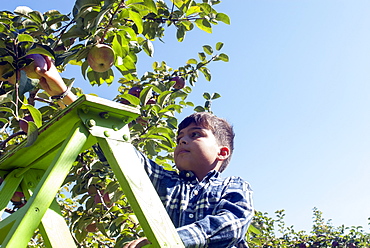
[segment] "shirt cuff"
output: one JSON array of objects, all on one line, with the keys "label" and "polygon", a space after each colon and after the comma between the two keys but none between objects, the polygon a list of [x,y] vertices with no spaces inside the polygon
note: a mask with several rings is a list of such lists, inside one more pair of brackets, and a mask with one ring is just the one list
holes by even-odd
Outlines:
[{"label": "shirt cuff", "polygon": [[176,229],[179,235],[185,246],[185,247],[190,248],[200,248],[205,247],[206,243],[206,234],[202,232],[201,228],[198,225],[194,224],[190,224],[185,226]]}]

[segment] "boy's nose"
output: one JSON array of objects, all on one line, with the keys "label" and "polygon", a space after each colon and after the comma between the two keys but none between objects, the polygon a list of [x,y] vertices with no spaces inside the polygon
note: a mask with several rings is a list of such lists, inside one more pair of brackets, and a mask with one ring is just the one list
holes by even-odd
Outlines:
[{"label": "boy's nose", "polygon": [[185,138],[185,136],[181,138],[180,137],[179,144],[187,144],[187,142]]}]

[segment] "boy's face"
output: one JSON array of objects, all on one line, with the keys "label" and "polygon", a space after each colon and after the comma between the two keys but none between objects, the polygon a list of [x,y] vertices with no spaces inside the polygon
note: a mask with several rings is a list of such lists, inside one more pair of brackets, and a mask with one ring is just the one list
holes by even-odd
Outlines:
[{"label": "boy's face", "polygon": [[229,150],[227,147],[218,145],[215,137],[211,131],[201,126],[198,126],[194,123],[192,123],[178,132],[177,145],[174,152],[174,157],[176,165],[179,170],[189,170],[194,172],[199,180],[200,180],[210,171],[214,169],[218,170],[222,163],[229,155]]}]

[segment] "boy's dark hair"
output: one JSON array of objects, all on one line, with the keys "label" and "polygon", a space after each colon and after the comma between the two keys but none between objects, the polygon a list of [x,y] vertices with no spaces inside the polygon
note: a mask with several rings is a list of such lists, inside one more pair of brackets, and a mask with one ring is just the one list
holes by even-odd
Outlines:
[{"label": "boy's dark hair", "polygon": [[223,162],[219,170],[221,172],[226,168],[230,161],[234,148],[234,139],[235,133],[234,135],[233,127],[224,119],[218,117],[208,112],[198,112],[190,115],[185,118],[178,126],[178,133],[183,129],[193,123],[206,129],[211,130],[216,139],[218,144],[222,146],[227,146],[230,151],[230,156],[225,160]]}]

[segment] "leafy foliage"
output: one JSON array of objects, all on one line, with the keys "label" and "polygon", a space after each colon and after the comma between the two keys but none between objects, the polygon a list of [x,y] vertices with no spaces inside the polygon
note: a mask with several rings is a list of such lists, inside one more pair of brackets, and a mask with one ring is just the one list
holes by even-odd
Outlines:
[{"label": "leafy foliage", "polygon": [[346,227],[343,225],[335,228],[331,223],[330,219],[327,223],[323,217],[323,213],[316,208],[313,208],[313,224],[312,229],[309,234],[305,231],[296,231],[293,226],[286,226],[284,219],[286,211],[282,210],[275,211],[276,219],[269,217],[267,213],[257,212],[252,224],[248,231],[249,247],[262,247],[266,248],[279,247],[297,247],[301,248],[312,247],[312,248],[347,247],[353,248],[358,247],[370,247],[370,234],[364,231],[363,227],[359,226]]},{"label": "leafy foliage", "polygon": [[[177,30],[175,38],[180,42],[184,41],[187,32],[192,31],[195,27],[211,34],[213,26],[220,22],[230,24],[227,14],[217,12],[214,7],[221,1],[159,0],[77,0],[70,14],[63,14],[56,10],[51,10],[44,13],[25,7],[18,7],[14,12],[0,11],[0,134],[1,140],[0,151],[3,155],[26,138],[30,146],[37,137],[37,128],[52,118],[59,111],[59,107],[38,85],[38,79],[31,79],[25,70],[35,62],[27,56],[31,54],[41,54],[53,58],[57,67],[61,71],[68,69],[67,64],[80,66],[83,77],[93,85],[111,84],[118,81],[117,96],[112,100],[139,108],[142,115],[129,125],[132,143],[149,157],[168,169],[172,169],[173,160],[172,153],[175,142],[175,134],[178,122],[176,116],[186,107],[194,107],[194,111],[211,111],[211,102],[221,96],[217,93],[203,95],[205,102],[204,106],[198,106],[187,100],[200,75],[211,82],[211,73],[208,66],[211,62],[218,61],[228,62],[228,56],[220,51],[224,45],[220,41],[213,46],[204,45],[196,58],[190,58],[180,68],[172,68],[163,61],[153,63],[151,70],[139,76],[136,69],[139,53],[144,53],[152,57],[154,53],[154,40],[163,41],[166,28],[173,25]],[[125,242],[143,235],[141,228],[110,168],[95,152],[99,148],[95,147],[79,155],[58,197],[65,218],[78,245],[82,247],[122,247]],[[114,60],[113,67],[104,72],[96,72],[91,68],[87,59],[90,51],[96,44],[106,44],[114,50]],[[28,246],[37,248],[43,242],[38,232]],[[186,83],[185,87],[174,88],[173,77],[182,77]],[[83,94],[82,90],[73,86],[72,91],[78,95]],[[25,131],[21,129],[21,121],[29,125]],[[71,85],[75,79],[64,79],[67,85]]]}]

